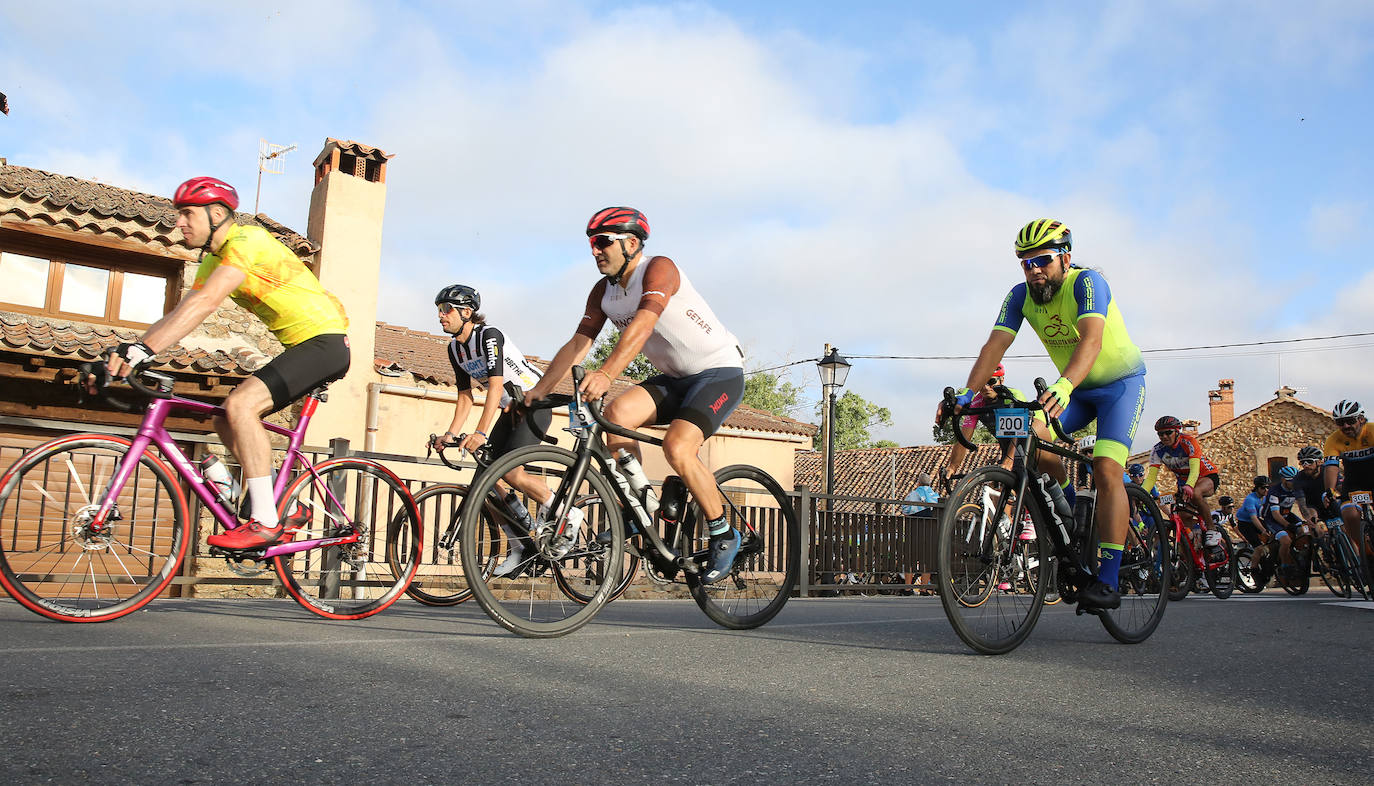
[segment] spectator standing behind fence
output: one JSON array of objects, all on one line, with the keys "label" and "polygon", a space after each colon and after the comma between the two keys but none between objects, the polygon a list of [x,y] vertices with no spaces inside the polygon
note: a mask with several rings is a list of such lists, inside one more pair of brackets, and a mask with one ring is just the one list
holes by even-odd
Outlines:
[{"label": "spectator standing behind fence", "polygon": [[[932,480],[927,473],[922,472],[917,477],[917,485],[904,500],[909,503],[918,502],[935,502],[939,501],[939,495],[931,486]],[[913,516],[934,517],[934,510],[930,507],[921,505],[905,504],[900,507],[904,515]]]}]

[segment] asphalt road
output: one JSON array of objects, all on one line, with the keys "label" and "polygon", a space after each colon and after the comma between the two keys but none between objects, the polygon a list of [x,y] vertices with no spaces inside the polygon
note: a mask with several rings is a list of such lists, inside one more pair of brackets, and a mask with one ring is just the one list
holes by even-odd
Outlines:
[{"label": "asphalt road", "polygon": [[1195,596],[1171,605],[1156,636],[1136,647],[1114,643],[1095,619],[1052,606],[1026,645],[1000,658],[972,655],[954,635],[936,598],[794,599],[770,625],[752,632],[717,629],[690,601],[619,601],[580,632],[555,640],[520,640],[489,622],[475,604],[433,610],[405,601],[371,620],[343,624],[314,618],[288,601],[162,601],[119,621],[91,626],[50,623],[7,601],[0,602],[1,783],[647,783],[1077,783],[1372,783],[1374,775],[1374,603],[1344,604],[1316,590],[1303,599],[1271,594],[1220,601]]}]

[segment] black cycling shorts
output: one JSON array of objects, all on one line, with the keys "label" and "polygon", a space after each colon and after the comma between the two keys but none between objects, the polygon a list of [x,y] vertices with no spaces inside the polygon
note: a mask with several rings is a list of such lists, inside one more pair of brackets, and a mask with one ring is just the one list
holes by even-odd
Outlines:
[{"label": "black cycling shorts", "polygon": [[546,435],[552,420],[552,409],[542,408],[516,415],[509,412],[503,412],[493,426],[487,441],[491,448],[491,456],[493,460],[502,456],[518,448],[539,444],[542,436]]},{"label": "black cycling shorts", "polygon": [[1262,542],[1262,538],[1259,530],[1253,522],[1247,521],[1237,521],[1237,527],[1240,533],[1247,543],[1253,546],[1258,547]]},{"label": "black cycling shorts", "polygon": [[265,384],[272,396],[273,406],[271,412],[276,412],[318,387],[343,377],[349,369],[351,353],[347,336],[343,334],[321,334],[290,347],[252,375]]},{"label": "black cycling shorts", "polygon": [[652,398],[656,407],[655,425],[665,425],[674,420],[685,420],[697,426],[706,437],[712,436],[739,404],[744,391],[743,369],[738,367],[720,367],[706,370],[690,376],[678,378],[663,374],[656,375],[639,384]]}]

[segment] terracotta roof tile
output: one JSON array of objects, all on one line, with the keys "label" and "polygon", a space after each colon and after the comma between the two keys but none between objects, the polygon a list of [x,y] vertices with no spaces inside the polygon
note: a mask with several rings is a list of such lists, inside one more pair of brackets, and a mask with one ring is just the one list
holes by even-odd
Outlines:
[{"label": "terracotta roof tile", "polygon": [[[904,499],[916,485],[916,478],[923,471],[934,479],[948,460],[952,447],[947,445],[891,448],[876,448],[836,451],[834,465],[834,486],[836,495],[869,497],[883,499]],[[794,458],[794,484],[808,486],[815,494],[822,491],[822,462],[825,455],[819,451],[798,451]],[[997,445],[982,445],[965,462],[963,471],[1000,461],[1001,452]],[[835,510],[872,511],[874,503],[842,501],[835,503]]]},{"label": "terracotta roof tile", "polygon": [[[375,343],[375,366],[380,373],[392,377],[398,372],[408,372],[418,380],[452,386],[456,380],[447,357],[447,337],[378,322]],[[814,425],[754,409],[742,404],[725,422],[726,427],[809,436],[817,432]],[[620,376],[613,384],[612,395],[617,395],[638,383]],[[572,392],[571,380],[565,379],[555,389],[555,393],[568,394]],[[526,356],[530,361],[543,370],[549,362],[534,356]]]},{"label": "terracotta roof tile", "polygon": [[341,151],[362,157],[383,161],[392,158],[395,154],[389,154],[379,148],[370,146],[350,140],[341,140],[333,138],[326,138],[324,147],[311,166],[317,166],[330,156],[331,146],[337,146]]},{"label": "terracotta roof tile", "polygon": [[[22,221],[115,236],[179,250],[188,255],[195,255],[175,228],[175,213],[170,198],[133,191],[100,183],[10,164],[0,165],[0,217],[14,216]],[[308,256],[320,250],[318,245],[263,214],[255,216],[240,212],[234,216],[237,223],[263,226],[299,256]]]},{"label": "terracotta roof tile", "polygon": [[[97,327],[79,322],[0,311],[0,340],[7,350],[16,354],[62,358],[84,361],[97,359],[107,347],[123,342],[137,340],[142,333],[128,329]],[[174,370],[191,369],[201,373],[230,376],[245,376],[260,367],[268,358],[264,355],[246,350],[236,350],[233,354],[218,350],[212,351],[178,344],[159,355],[153,367]]]}]

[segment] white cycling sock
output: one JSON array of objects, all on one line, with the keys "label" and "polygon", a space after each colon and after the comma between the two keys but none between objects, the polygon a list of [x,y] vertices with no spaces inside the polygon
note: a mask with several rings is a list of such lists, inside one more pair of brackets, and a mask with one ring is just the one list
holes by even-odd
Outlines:
[{"label": "white cycling sock", "polygon": [[255,478],[247,478],[244,482],[249,494],[252,518],[264,527],[271,528],[278,526],[279,521],[276,509],[272,481],[270,476]]}]

